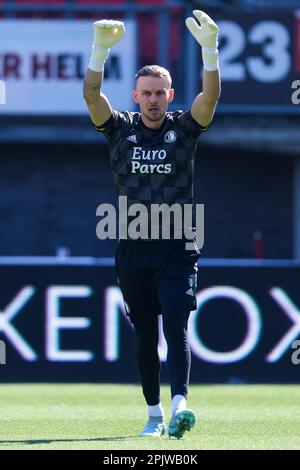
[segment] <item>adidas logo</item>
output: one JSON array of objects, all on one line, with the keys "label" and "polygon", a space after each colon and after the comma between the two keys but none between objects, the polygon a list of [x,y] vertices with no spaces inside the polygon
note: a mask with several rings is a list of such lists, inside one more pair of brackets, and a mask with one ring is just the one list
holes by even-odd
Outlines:
[{"label": "adidas logo", "polygon": [[186,294],[193,296],[194,296],[194,293],[192,288],[190,288],[190,289],[186,291]]},{"label": "adidas logo", "polygon": [[127,136],[127,140],[132,142],[137,143],[137,139],[136,135],[132,135],[128,137]]}]

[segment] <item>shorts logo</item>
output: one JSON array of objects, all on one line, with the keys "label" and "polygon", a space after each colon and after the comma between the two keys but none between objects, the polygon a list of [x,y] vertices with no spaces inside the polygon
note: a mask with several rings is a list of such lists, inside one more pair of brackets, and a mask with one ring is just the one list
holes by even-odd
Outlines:
[{"label": "shorts logo", "polygon": [[172,143],[176,141],[177,139],[177,135],[175,131],[171,130],[172,131],[168,131],[165,135],[164,138],[164,142],[168,143]]},{"label": "shorts logo", "polygon": [[194,275],[190,275],[188,279],[188,280],[190,287],[194,287],[195,285],[195,279]]},{"label": "shorts logo", "polygon": [[186,294],[193,296],[194,296],[195,282],[195,277],[194,275],[190,275],[188,279],[188,280],[190,286],[190,290],[189,288],[186,292]]}]

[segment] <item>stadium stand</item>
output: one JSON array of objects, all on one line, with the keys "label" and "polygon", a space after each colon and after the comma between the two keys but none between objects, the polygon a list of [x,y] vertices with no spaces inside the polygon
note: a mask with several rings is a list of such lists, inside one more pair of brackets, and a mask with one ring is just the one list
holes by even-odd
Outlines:
[{"label": "stadium stand", "polygon": [[48,11],[42,11],[38,9],[36,10],[26,9],[22,9],[22,7],[31,5],[42,6],[47,4],[51,4],[51,7],[55,7],[57,5],[61,5],[67,2],[64,0],[51,0],[51,3],[44,0],[35,0],[31,1],[25,0],[14,0],[15,5],[19,6],[21,10],[16,9],[16,14],[15,12],[16,17],[21,18],[31,18],[35,19],[42,18],[64,18],[63,12],[62,14],[54,10],[49,9]]},{"label": "stadium stand", "polygon": [[[72,254],[99,255],[113,252],[113,246],[99,245],[94,236],[94,220],[81,218],[76,214],[65,216],[71,198],[78,203],[78,212],[84,214],[94,214],[94,208],[99,199],[99,188],[103,189],[103,200],[110,200],[112,189],[106,150],[85,116],[73,116],[69,122],[62,117],[30,116],[25,119],[21,116],[1,116],[0,151],[4,172],[0,176],[2,191],[1,215],[4,227],[0,234],[1,254],[53,254],[57,246],[69,246]],[[207,234],[205,256],[232,256],[246,247],[251,252],[252,234],[259,229],[264,233],[267,257],[288,258],[293,256],[293,216],[291,212],[293,197],[293,161],[299,153],[299,118],[295,116],[241,114],[226,112],[218,114],[210,131],[201,138],[201,169],[198,161],[196,169],[199,175],[199,201],[208,205]],[[99,18],[97,7],[109,3],[115,11],[102,13],[104,17],[113,14],[119,17],[122,6],[132,4],[143,8],[150,4],[155,7],[155,12],[138,12],[139,38],[138,65],[159,61],[158,35],[162,28],[161,17],[162,7],[168,0],[110,0],[18,0],[14,1],[0,0],[0,10],[5,5],[11,9],[3,11],[6,17],[59,18]],[[177,1],[177,7],[169,10],[171,21],[170,28],[165,36],[168,53],[168,64],[174,79],[177,101],[173,104],[176,109],[188,103],[181,88],[185,87],[184,60],[184,49],[185,31],[183,7],[201,6],[204,10],[206,4],[231,8],[242,5],[248,8],[255,3],[248,0],[201,2],[188,2]],[[235,240],[225,233],[224,240],[219,241],[218,234],[221,226],[230,227],[233,223],[240,226]],[[28,205],[13,221],[10,214],[17,214],[18,203],[29,200]],[[272,0],[273,8],[297,4],[292,0],[276,2]],[[271,1],[256,1],[255,6],[262,8],[270,7]],[[278,84],[279,95],[291,86],[288,82],[285,88]],[[248,187],[243,188],[243,178],[248,178],[252,178]],[[37,216],[28,222],[27,213],[34,211]],[[46,183],[42,178],[51,173],[52,182]],[[74,219],[79,236],[73,239]],[[44,222],[48,207],[52,208],[46,224]],[[28,11],[28,3],[36,5],[36,10]],[[99,143],[102,148],[103,160],[99,161]],[[255,195],[252,202],[248,200],[248,193]],[[216,193],[216,186],[222,197],[220,202]],[[84,11],[72,10],[73,6],[81,7]],[[42,6],[50,5],[49,10],[42,11]],[[236,192],[244,196],[236,201]],[[13,181],[6,183],[8,173]],[[12,225],[16,235],[12,241]],[[18,233],[26,233],[21,241]],[[240,215],[233,221],[235,211]],[[35,195],[40,193],[40,203]],[[258,216],[257,207],[262,207]],[[237,182],[241,182],[237,192]],[[191,87],[193,94],[197,91]],[[86,196],[79,197],[80,192]]]}]

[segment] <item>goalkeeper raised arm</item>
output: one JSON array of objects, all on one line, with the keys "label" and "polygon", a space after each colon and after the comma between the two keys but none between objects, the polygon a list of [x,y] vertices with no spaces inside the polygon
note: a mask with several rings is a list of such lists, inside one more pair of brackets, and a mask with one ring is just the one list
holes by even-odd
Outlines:
[{"label": "goalkeeper raised arm", "polygon": [[[105,20],[94,22],[94,38],[91,58],[84,82],[84,95],[95,129],[106,136],[110,148],[111,164],[117,195],[127,198],[128,208],[137,204],[148,211],[147,224],[143,233],[128,231],[128,236],[119,236],[115,257],[116,269],[119,285],[123,295],[126,313],[134,326],[137,342],[137,360],[144,396],[147,404],[148,420],[140,436],[160,437],[167,431],[170,437],[180,438],[195,425],[196,415],[187,405],[191,355],[187,333],[187,325],[190,312],[196,309],[197,264],[200,254],[197,238],[188,231],[196,224],[185,217],[185,207],[193,205],[194,154],[198,137],[207,129],[213,117],[220,91],[220,80],[218,62],[218,27],[208,15],[195,9],[196,22],[192,17],[186,20],[187,27],[201,47],[204,66],[203,81],[203,91],[197,95],[190,109],[183,111],[168,112],[168,104],[173,100],[174,92],[169,71],[158,65],[145,65],[135,76],[136,86],[132,93],[133,100],[140,108],[139,112],[122,112],[112,109],[108,100],[101,92],[104,64],[110,49],[124,37],[125,29],[122,22]],[[171,419],[167,429],[160,397],[160,360],[158,354],[159,323],[157,315],[162,315],[164,335],[168,346],[167,362],[169,371],[172,402]],[[166,210],[158,221],[151,218],[153,205],[170,208],[176,205],[181,209],[179,218],[165,217]],[[195,70],[184,70],[185,74],[198,72]],[[186,239],[192,240],[187,250]],[[124,217],[130,226],[130,217]]]},{"label": "goalkeeper raised arm", "polygon": [[103,81],[104,69],[104,65],[109,54],[110,48],[118,43],[123,37],[125,33],[125,28],[123,22],[112,20],[100,20],[93,23],[94,35],[92,47],[92,51],[87,71],[85,76],[83,92],[84,92],[84,98],[88,107],[90,116],[94,124],[100,125],[109,119],[112,113],[112,108],[106,96],[101,91],[101,86]]},{"label": "goalkeeper raised arm", "polygon": [[[192,115],[199,124],[206,126],[210,123],[213,117],[218,99],[219,99],[221,90],[220,80],[218,42],[218,27],[214,21],[205,13],[199,10],[194,10],[193,13],[199,22],[196,22],[194,18],[186,18],[186,25],[191,33],[202,48],[203,70],[203,90],[194,100],[191,110]],[[196,73],[196,71],[187,71],[187,73]]]}]

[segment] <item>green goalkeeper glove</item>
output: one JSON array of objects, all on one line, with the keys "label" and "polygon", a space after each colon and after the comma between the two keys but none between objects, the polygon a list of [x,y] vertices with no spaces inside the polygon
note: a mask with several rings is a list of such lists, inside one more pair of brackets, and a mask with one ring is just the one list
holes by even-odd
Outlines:
[{"label": "green goalkeeper glove", "polygon": [[190,17],[186,19],[186,25],[191,33],[197,41],[202,47],[202,54],[204,69],[208,71],[212,71],[217,70],[219,65],[218,62],[219,53],[218,52],[218,27],[214,21],[205,13],[199,10],[194,10],[193,13],[198,20],[201,26],[192,18]]},{"label": "green goalkeeper glove", "polygon": [[120,21],[110,20],[103,19],[105,20],[100,20],[93,23],[94,33],[93,43],[92,47],[92,51],[89,63],[88,68],[96,72],[103,72],[105,62],[110,52],[110,48],[119,42],[123,38],[125,31],[124,23]]}]

